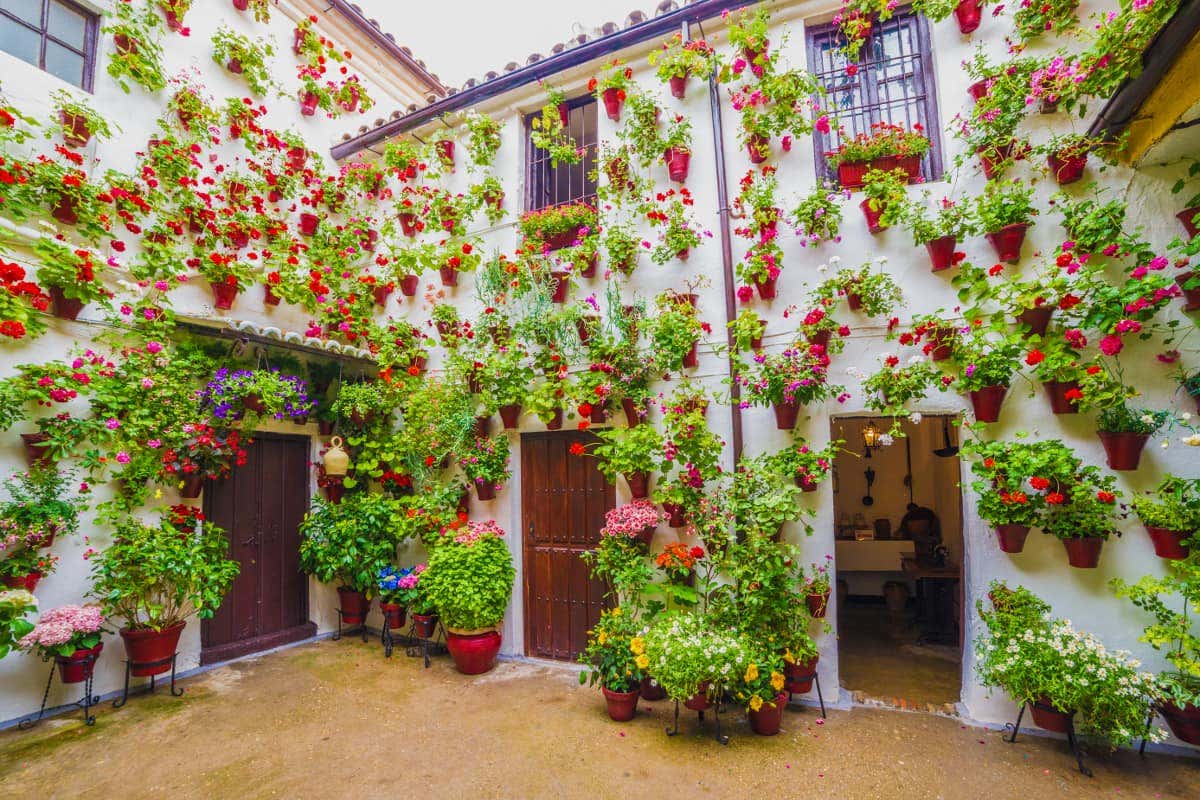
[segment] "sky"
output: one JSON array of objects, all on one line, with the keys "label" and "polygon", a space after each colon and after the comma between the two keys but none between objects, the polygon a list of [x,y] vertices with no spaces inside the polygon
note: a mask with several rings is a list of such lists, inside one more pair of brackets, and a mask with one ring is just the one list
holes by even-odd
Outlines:
[{"label": "sky", "polygon": [[511,60],[523,65],[529,54],[536,52],[547,55],[552,46],[571,37],[577,23],[587,33],[609,21],[622,25],[627,15],[635,9],[650,15],[658,0],[461,0],[355,0],[367,16],[378,21],[383,30],[392,34],[400,45],[406,46],[449,86],[461,87],[468,78],[478,78],[490,70],[500,71]]}]

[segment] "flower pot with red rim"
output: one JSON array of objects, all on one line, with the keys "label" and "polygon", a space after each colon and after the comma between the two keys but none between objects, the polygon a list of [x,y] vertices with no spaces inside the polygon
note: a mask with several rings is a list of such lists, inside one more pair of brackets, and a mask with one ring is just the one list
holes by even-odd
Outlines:
[{"label": "flower pot with red rim", "polygon": [[684,182],[688,178],[691,152],[687,150],[675,147],[667,147],[663,156],[667,167],[670,180],[677,182]]},{"label": "flower pot with red rim", "polygon": [[5,587],[12,589],[22,589],[31,592],[35,590],[43,575],[40,571],[34,571],[23,575],[16,575],[5,577],[3,580]]},{"label": "flower pot with red rim", "polygon": [[977,421],[987,423],[993,423],[998,421],[1002,405],[1009,387],[1002,385],[996,385],[982,388],[969,393],[975,416]]},{"label": "flower pot with red rim", "polygon": [[636,689],[630,692],[617,692],[602,686],[602,692],[606,702],[608,715],[615,722],[627,722],[633,719],[636,713],[637,704],[640,696],[640,689]]},{"label": "flower pot with red rim", "polygon": [[604,424],[607,420],[607,401],[604,402],[593,404],[592,408],[592,412],[590,416],[590,421],[594,424]]},{"label": "flower pot with red rim", "polygon": [[66,225],[74,225],[78,223],[78,215],[75,200],[68,196],[62,196],[51,210],[51,216],[56,220]]},{"label": "flower pot with red rim", "polygon": [[1076,155],[1062,155],[1058,153],[1050,153],[1047,158],[1047,164],[1059,185],[1066,185],[1074,183],[1082,179],[1087,164],[1087,152]]},{"label": "flower pot with red rim", "polygon": [[371,608],[371,601],[364,593],[345,587],[337,587],[342,622],[347,625],[358,625],[363,623]]},{"label": "flower pot with red rim", "polygon": [[29,466],[47,466],[55,463],[49,445],[49,435],[43,432],[28,434],[20,434],[25,451],[26,459]]},{"label": "flower pot with red rim", "polygon": [[649,474],[641,471],[637,471],[623,474],[629,487],[632,499],[644,499],[648,497],[649,489]]},{"label": "flower pot with red rim", "polygon": [[195,499],[200,497],[204,484],[204,475],[193,473],[183,476],[182,485],[179,492],[181,498],[190,499]]},{"label": "flower pot with red rim", "polygon": [[394,290],[392,285],[387,284],[374,286],[372,291],[374,304],[381,307],[386,306],[389,297]]},{"label": "flower pot with red rim", "polygon": [[551,302],[558,304],[565,303],[569,288],[569,273],[565,271],[553,271],[551,274],[555,283],[551,297]]},{"label": "flower pot with red rim", "polygon": [[980,0],[961,0],[953,11],[961,33],[965,35],[972,33],[980,26],[982,15],[982,5]]},{"label": "flower pot with red rim", "polygon": [[306,92],[301,96],[300,107],[300,111],[303,116],[313,116],[319,104],[319,94],[312,92]]},{"label": "flower pot with red rim", "polygon": [[819,661],[819,653],[807,661],[784,664],[785,685],[789,693],[802,694],[811,691],[816,673],[816,668]]},{"label": "flower pot with red rim", "polygon": [[695,694],[691,697],[684,701],[683,705],[690,710],[701,711],[708,709],[712,706],[712,702],[708,695],[708,691],[711,685],[710,681],[704,681],[699,685]]},{"label": "flower pot with red rim", "polygon": [[84,682],[92,676],[96,662],[103,648],[103,643],[99,642],[93,648],[82,648],[67,656],[55,655],[55,661],[59,674],[62,684],[72,684]]},{"label": "flower pot with red rim", "polygon": [[1043,696],[1030,704],[1031,715],[1035,724],[1044,730],[1066,734],[1071,728],[1071,722],[1074,712],[1063,711],[1053,706],[1049,699]]},{"label": "flower pot with red rim", "polygon": [[1077,392],[1081,389],[1078,381],[1048,381],[1043,383],[1043,387],[1050,404],[1052,412],[1057,415],[1072,414],[1078,413],[1076,401],[1066,396],[1072,392]]},{"label": "flower pot with red rim", "polygon": [[864,182],[864,178],[871,165],[867,162],[850,162],[852,163],[841,162],[838,166],[838,181],[842,188],[850,189],[861,188]]},{"label": "flower pot with red rim", "polygon": [[872,201],[868,199],[861,202],[860,207],[864,215],[868,229],[871,234],[878,234],[888,227],[881,222],[881,218],[886,209],[882,207],[874,210],[871,206]]},{"label": "flower pot with red rim", "polygon": [[815,492],[819,487],[819,483],[807,474],[796,474],[794,477],[794,484],[804,492]]},{"label": "flower pot with red rim", "polygon": [[668,523],[671,528],[683,528],[687,523],[685,512],[683,506],[677,504],[664,502],[662,505],[664,511],[668,516]]},{"label": "flower pot with red rim", "polygon": [[1184,311],[1193,311],[1200,310],[1200,279],[1195,287],[1189,289],[1183,287],[1196,276],[1193,270],[1180,274],[1175,277],[1175,281],[1182,291],[1185,301]]},{"label": "flower pot with red rim", "polygon": [[780,401],[772,404],[778,430],[793,430],[797,421],[800,405],[794,401]]},{"label": "flower pot with red rim", "polygon": [[1200,207],[1190,207],[1176,214],[1176,218],[1181,222],[1185,229],[1189,238],[1194,238],[1200,229],[1200,225],[1197,224],[1197,218],[1200,217]]},{"label": "flower pot with red rim", "polygon": [[1130,471],[1137,470],[1142,451],[1149,439],[1149,435],[1140,433],[1098,431],[1098,435],[1105,450],[1108,466],[1112,469],[1118,471]]},{"label": "flower pot with red rim", "polygon": [[669,78],[669,86],[672,96],[679,99],[685,98],[688,79],[687,73],[677,76],[673,76]]},{"label": "flower pot with red rim", "polygon": [[954,236],[945,236],[926,242],[925,246],[930,258],[933,272],[939,272],[951,268],[954,264],[954,257],[955,247],[957,243]]},{"label": "flower pot with red rim", "polygon": [[1043,305],[1031,309],[1027,309],[1015,318],[1018,323],[1029,327],[1029,335],[1044,336],[1055,309],[1054,305]]},{"label": "flower pot with red rim", "polygon": [[437,155],[441,162],[451,165],[454,163],[455,153],[455,142],[452,140],[440,140],[435,143]]},{"label": "flower pot with red rim", "polygon": [[277,306],[281,303],[281,298],[275,294],[272,285],[267,283],[262,286],[264,286],[264,305],[269,306]]},{"label": "flower pot with red rim", "polygon": [[1193,745],[1200,745],[1200,705],[1189,705],[1181,707],[1169,701],[1163,701],[1158,705],[1157,709],[1166,722],[1173,735],[1185,743]]},{"label": "flower pot with red rim", "polygon": [[1013,147],[1011,143],[1003,146],[983,146],[976,151],[980,157],[983,170],[986,179],[991,180],[999,175],[1002,167],[1012,156]]},{"label": "flower pot with red rim", "polygon": [[684,356],[682,360],[682,366],[685,368],[696,368],[698,365],[698,344],[693,342],[687,353]]},{"label": "flower pot with red rim", "polygon": [[173,657],[177,650],[180,637],[186,623],[180,622],[172,626],[157,630],[150,628],[124,628],[120,630],[129,663],[130,675],[137,677],[148,677],[171,672]]},{"label": "flower pot with red rim", "polygon": [[84,307],[84,302],[78,299],[66,297],[62,288],[55,286],[49,286],[48,291],[52,301],[52,310],[55,317],[72,321],[76,319]]},{"label": "flower pot with red rim", "polygon": [[1098,537],[1075,537],[1063,539],[1062,541],[1068,557],[1068,562],[1071,567],[1085,569],[1093,569],[1098,567],[1101,552],[1105,539]]},{"label": "flower pot with red rim", "polygon": [[1004,227],[997,231],[987,233],[986,237],[993,247],[997,255],[998,260],[1011,264],[1019,263],[1022,246],[1030,223],[1016,223]]},{"label": "flower pot with red rim", "polygon": [[439,270],[440,279],[443,286],[450,287],[454,287],[458,285],[458,271],[451,267],[440,267]]},{"label": "flower pot with red rim", "polygon": [[483,674],[493,669],[502,641],[500,633],[496,629],[482,632],[458,633],[448,630],[446,640],[447,648],[454,660],[455,666],[460,673],[470,675]]},{"label": "flower pot with red rim", "polygon": [[749,159],[752,164],[760,164],[766,161],[770,153],[770,140],[765,134],[755,133],[749,135],[746,143]]},{"label": "flower pot with red rim", "polygon": [[499,407],[499,413],[505,429],[513,429],[517,428],[521,411],[521,404],[512,404],[510,405],[503,405]]},{"label": "flower pot with red rim", "polygon": [[772,736],[780,733],[783,713],[788,701],[789,695],[786,691],[776,695],[772,702],[764,702],[758,710],[749,710],[748,715],[752,731],[757,735],[766,736]]},{"label": "flower pot with red rim", "polygon": [[651,676],[645,676],[642,681],[640,694],[642,699],[651,702],[663,700],[667,698],[666,691]]},{"label": "flower pot with red rim", "polygon": [[897,156],[894,168],[900,168],[905,172],[909,183],[920,180],[921,174],[921,157],[915,155]]},{"label": "flower pot with red rim", "polygon": [[609,119],[615,122],[620,120],[620,115],[623,102],[622,97],[622,90],[615,88],[608,88],[603,91],[602,98],[606,113]]},{"label": "flower pot with red rim", "polygon": [[637,403],[631,398],[622,398],[621,403],[626,419],[627,427],[636,427],[641,421],[641,415],[639,411]]},{"label": "flower pot with red rim", "polygon": [[1015,524],[995,525],[995,532],[999,546],[1002,552],[1009,553],[1021,553],[1030,530],[1028,526]]},{"label": "flower pot with red rim", "polygon": [[562,428],[564,415],[563,410],[560,408],[555,410],[554,416],[549,421],[545,422],[545,427],[549,430],[559,430]]},{"label": "flower pot with red rim", "polygon": [[494,484],[486,481],[476,481],[475,485],[477,496],[480,501],[490,501],[495,499],[496,493],[496,488]]},{"label": "flower pot with red rim", "polygon": [[806,604],[811,617],[817,619],[822,619],[826,617],[828,602],[830,595],[830,590],[820,593],[810,593],[806,595]]},{"label": "flower pot with red rim", "polygon": [[417,224],[417,216],[413,213],[402,212],[398,214],[398,219],[401,225],[402,233],[406,236],[411,238],[416,236],[418,231]]},{"label": "flower pot with red rim", "polygon": [[214,300],[215,309],[230,310],[238,294],[239,290],[237,285],[224,282],[218,282],[210,284]]},{"label": "flower pot with red rim", "polygon": [[386,603],[380,602],[380,609],[383,614],[385,623],[388,629],[394,630],[401,629],[405,626],[407,619],[407,608],[403,605],[392,603]]},{"label": "flower pot with red rim", "polygon": [[417,275],[407,274],[400,281],[401,293],[408,297],[414,297],[419,286],[419,279]]},{"label": "flower pot with red rim", "polygon": [[300,234],[307,236],[313,236],[316,232],[319,226],[320,220],[315,214],[305,212],[300,214],[299,224]]},{"label": "flower pot with red rim", "polygon": [[230,73],[237,74],[243,74],[244,70],[243,66],[239,59],[235,58],[230,58],[226,64],[226,68]]},{"label": "flower pot with red rim", "polygon": [[777,279],[773,277],[768,277],[760,281],[755,281],[755,287],[761,299],[766,300],[774,299],[777,293],[776,282]]},{"label": "flower pot with red rim", "polygon": [[1179,531],[1146,525],[1145,528],[1153,544],[1155,553],[1159,558],[1174,560],[1181,560],[1187,558],[1190,548],[1182,542],[1194,535],[1189,532]]},{"label": "flower pot with red rim", "polygon": [[87,119],[84,115],[74,114],[64,110],[59,112],[59,118],[63,127],[62,134],[65,143],[70,147],[79,148],[86,146],[91,137],[91,133],[87,126]]},{"label": "flower pot with red rim", "polygon": [[413,613],[412,617],[414,626],[414,633],[416,637],[423,639],[432,639],[436,633],[438,621],[438,614],[423,614]]}]

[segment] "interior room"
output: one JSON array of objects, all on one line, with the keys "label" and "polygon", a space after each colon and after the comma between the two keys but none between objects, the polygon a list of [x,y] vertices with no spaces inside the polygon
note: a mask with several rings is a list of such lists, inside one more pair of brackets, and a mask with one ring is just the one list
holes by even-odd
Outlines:
[{"label": "interior room", "polygon": [[838,418],[832,421],[832,436],[846,443],[835,461],[833,484],[835,510],[839,629],[839,665],[843,687],[882,702],[940,706],[958,702],[961,690],[961,584],[963,557],[962,514],[956,421],[950,416],[928,416],[900,421],[902,435],[890,436],[891,420],[866,417]]}]

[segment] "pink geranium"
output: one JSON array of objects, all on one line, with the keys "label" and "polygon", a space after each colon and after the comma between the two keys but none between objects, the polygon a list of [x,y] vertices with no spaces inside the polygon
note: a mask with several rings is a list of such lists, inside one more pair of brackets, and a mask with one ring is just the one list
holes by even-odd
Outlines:
[{"label": "pink geranium", "polygon": [[662,518],[657,506],[648,500],[639,499],[610,510],[605,515],[605,526],[600,532],[602,536],[630,538],[634,538],[647,528],[657,527]]},{"label": "pink geranium", "polygon": [[48,611],[42,615],[34,629],[18,642],[18,647],[25,650],[31,650],[35,648],[55,649],[73,642],[78,646],[78,640],[87,636],[100,633],[104,622],[104,618],[98,606],[67,605]]}]

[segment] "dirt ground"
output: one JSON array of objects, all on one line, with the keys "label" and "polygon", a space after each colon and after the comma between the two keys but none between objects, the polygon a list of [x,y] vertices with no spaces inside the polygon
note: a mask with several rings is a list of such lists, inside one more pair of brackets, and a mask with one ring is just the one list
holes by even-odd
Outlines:
[{"label": "dirt ground", "polygon": [[669,703],[642,704],[637,718],[627,725],[609,722],[598,690],[580,687],[572,671],[507,661],[488,675],[471,678],[457,674],[446,657],[437,658],[429,670],[400,650],[387,662],[377,642],[326,640],[226,666],[186,681],[184,697],[138,697],[119,711],[104,703],[95,728],[83,728],[78,714],[52,719],[30,732],[0,732],[0,797],[75,798],[340,798],[649,798],[971,798],[1041,800],[1048,798],[1200,798],[1200,760],[1122,752],[1110,757],[1093,756],[1094,780],[1078,775],[1063,742],[1027,735],[1011,746],[997,732],[966,727],[951,718],[882,710],[833,711],[826,721],[808,707],[787,711],[782,734],[771,739],[752,735],[742,713],[728,713],[732,742],[724,748],[699,729],[694,713],[682,720],[678,738],[663,735],[672,711]]}]

